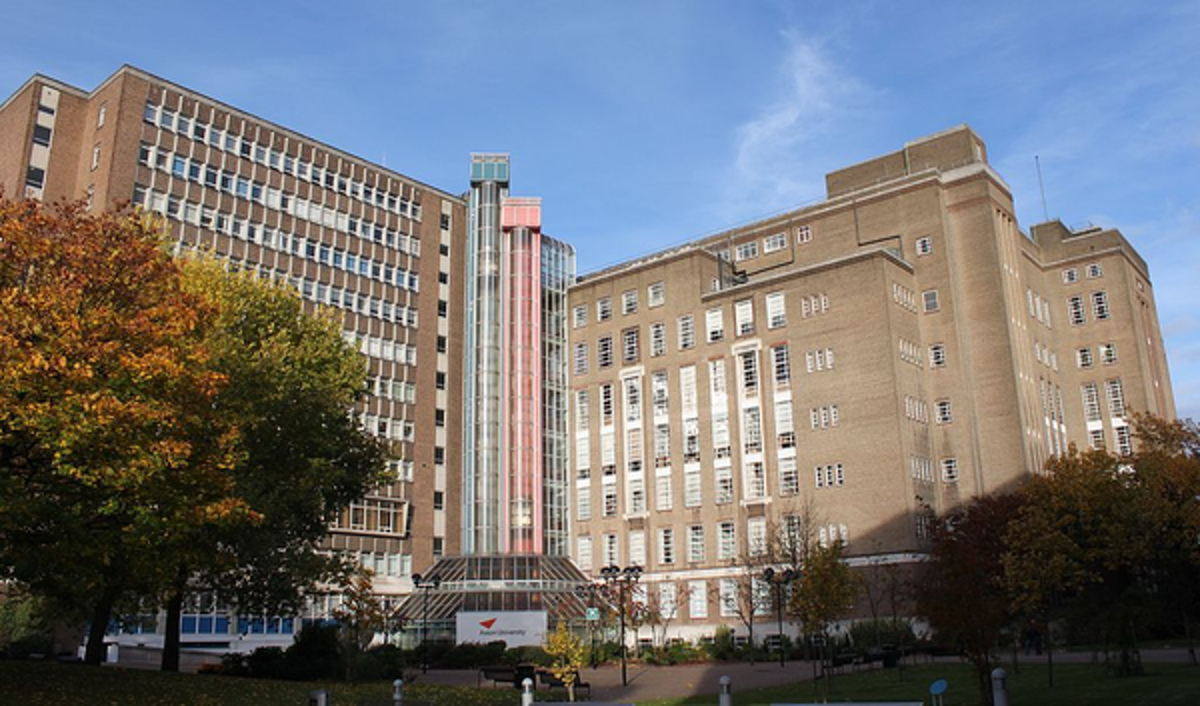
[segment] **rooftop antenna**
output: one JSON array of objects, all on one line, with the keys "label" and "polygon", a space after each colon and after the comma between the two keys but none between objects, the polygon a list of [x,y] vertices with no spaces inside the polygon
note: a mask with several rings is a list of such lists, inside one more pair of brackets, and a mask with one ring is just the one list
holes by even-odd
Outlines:
[{"label": "rooftop antenna", "polygon": [[1035,153],[1035,164],[1037,172],[1044,215],[1044,222],[1049,222],[1049,218],[1042,174],[1039,157]]}]

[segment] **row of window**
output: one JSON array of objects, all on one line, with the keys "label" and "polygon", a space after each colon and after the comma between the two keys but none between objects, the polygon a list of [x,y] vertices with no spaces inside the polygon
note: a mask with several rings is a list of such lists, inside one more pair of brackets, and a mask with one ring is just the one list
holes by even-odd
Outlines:
[{"label": "row of window", "polygon": [[[1086,264],[1084,269],[1087,279],[1093,279],[1103,277],[1103,270],[1100,262]],[[1071,284],[1080,281],[1079,270],[1076,266],[1062,270],[1062,280],[1064,284]]]},{"label": "row of window", "polygon": [[1076,349],[1076,355],[1077,367],[1084,369],[1093,367],[1097,358],[1103,365],[1110,365],[1118,363],[1117,349],[1113,342],[1099,344],[1096,348],[1096,354],[1094,357],[1092,347],[1084,347]]},{"label": "row of window", "polygon": [[139,151],[139,163],[146,167],[166,172],[175,178],[187,181],[243,199],[317,225],[335,229],[353,236],[398,249],[402,252],[415,256],[420,255],[420,241],[411,235],[389,228],[382,224],[363,219],[300,197],[294,193],[274,188],[230,171],[142,142]]},{"label": "row of window", "polygon": [[[934,465],[932,460],[924,457],[916,456],[910,456],[910,467],[912,478],[916,481],[930,483],[934,482]],[[941,480],[945,483],[954,483],[958,481],[960,476],[957,458],[951,457],[940,459]]]},{"label": "row of window", "polygon": [[[261,165],[337,192],[378,208],[420,220],[421,206],[377,184],[373,186],[363,181],[348,177],[299,157],[272,149],[253,140],[205,123],[200,117],[178,114],[163,106],[147,101],[144,112],[144,120],[164,130],[170,131],[213,148],[247,159]],[[310,148],[315,159],[317,150]],[[381,179],[383,175],[367,175]]]},{"label": "row of window", "polygon": [[[734,262],[741,262],[759,257],[760,252],[758,239],[742,241],[733,248]],[[769,254],[785,249],[787,245],[788,232],[784,231],[765,236],[762,240],[762,253]],[[801,246],[812,242],[813,238],[812,230],[810,225],[801,225],[795,230],[796,242]],[[730,260],[730,251],[726,249],[720,249],[716,251],[717,256],[726,261]]]},{"label": "row of window", "polygon": [[[1082,325],[1087,323],[1087,312],[1084,295],[1076,295],[1068,298],[1067,303],[1068,319],[1072,325]],[[1090,301],[1093,318],[1097,321],[1109,320],[1111,314],[1106,291],[1097,291],[1091,293],[1086,301]]]}]

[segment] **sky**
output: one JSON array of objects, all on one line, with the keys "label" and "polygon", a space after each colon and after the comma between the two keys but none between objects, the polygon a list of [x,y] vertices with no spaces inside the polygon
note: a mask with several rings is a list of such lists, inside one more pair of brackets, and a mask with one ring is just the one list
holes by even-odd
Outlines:
[{"label": "sky", "polygon": [[[24,0],[6,9],[0,36],[0,94],[14,90],[36,71],[89,90],[126,62],[452,193],[465,192],[471,151],[511,152],[513,195],[542,196],[546,232],[575,244],[581,273],[823,199],[825,172],[900,149],[906,141],[966,122],[987,142],[990,162],[1011,187],[1023,229],[1050,216],[1071,225],[1118,227],[1149,262],[1179,415],[1200,419],[1200,284],[1200,2],[974,2],[683,0],[376,2],[157,2]],[[1033,158],[1040,158],[1045,190],[1044,209]]]}]

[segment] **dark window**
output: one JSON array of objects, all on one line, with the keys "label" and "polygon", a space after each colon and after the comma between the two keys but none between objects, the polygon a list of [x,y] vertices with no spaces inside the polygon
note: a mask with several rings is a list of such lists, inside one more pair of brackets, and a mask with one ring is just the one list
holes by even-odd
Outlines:
[{"label": "dark window", "polygon": [[451,222],[449,214],[441,214],[441,228],[444,230],[449,230],[451,226]]},{"label": "dark window", "polygon": [[437,372],[435,376],[435,380],[436,388],[442,390],[446,389],[446,373],[441,372]]},{"label": "dark window", "polygon": [[444,552],[444,539],[435,537],[432,544],[432,551],[434,558],[440,558]]},{"label": "dark window", "polygon": [[445,460],[445,449],[442,447],[434,447],[434,463],[439,465],[444,464]]},{"label": "dark window", "polygon": [[441,244],[439,247],[439,251],[440,255],[449,256],[450,252],[449,251],[449,246],[446,244]]},{"label": "dark window", "polygon": [[39,103],[38,108],[39,111],[45,113],[49,115],[55,115],[55,109],[49,106]]},{"label": "dark window", "polygon": [[447,350],[447,340],[445,336],[437,336],[437,352],[441,353],[445,353]]},{"label": "dark window", "polygon": [[439,409],[435,409],[435,425],[438,427],[445,427],[445,410]]},{"label": "dark window", "polygon": [[433,506],[435,510],[440,510],[444,509],[444,491],[434,491],[433,498]]},{"label": "dark window", "polygon": [[40,145],[49,146],[51,137],[51,129],[41,125],[34,125],[33,142]]},{"label": "dark window", "polygon": [[442,318],[446,318],[448,311],[448,303],[443,300],[439,300],[437,305],[438,309],[438,316]]},{"label": "dark window", "polygon": [[45,172],[43,169],[30,166],[27,171],[26,185],[35,188],[44,188]]},{"label": "dark window", "polygon": [[444,272],[438,272],[438,279],[439,283],[444,284],[448,284],[448,273]]}]

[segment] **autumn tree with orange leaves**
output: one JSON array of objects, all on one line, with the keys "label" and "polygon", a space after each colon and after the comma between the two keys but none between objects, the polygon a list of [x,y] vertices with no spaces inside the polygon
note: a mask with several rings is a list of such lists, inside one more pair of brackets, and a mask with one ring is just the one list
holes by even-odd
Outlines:
[{"label": "autumn tree with orange leaves", "polygon": [[184,288],[179,263],[170,256],[156,223],[128,214],[87,214],[79,204],[48,208],[31,201],[0,201],[0,572],[90,619],[85,661],[98,664],[102,656],[103,635],[119,599],[126,595],[152,595],[162,580],[160,556],[176,538],[198,527],[254,522],[253,513],[234,495],[230,471],[237,462],[237,429],[225,422],[211,403],[226,381],[212,369],[202,340],[216,313],[212,305]]}]

